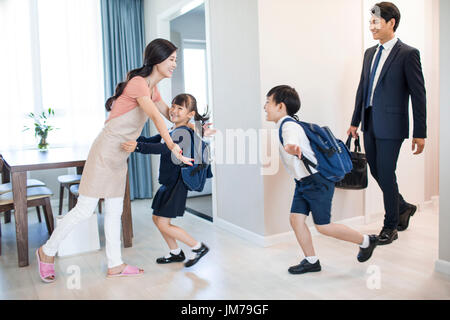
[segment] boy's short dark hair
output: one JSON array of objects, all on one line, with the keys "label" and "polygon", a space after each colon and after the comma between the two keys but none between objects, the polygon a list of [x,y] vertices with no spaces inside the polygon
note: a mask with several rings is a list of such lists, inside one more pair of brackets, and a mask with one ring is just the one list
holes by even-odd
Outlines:
[{"label": "boy's short dark hair", "polygon": [[[371,10],[371,13],[375,15],[379,15],[387,22],[394,18],[395,19],[394,32],[396,31],[399,25],[401,16],[400,12],[396,5],[390,2],[381,2],[374,5]],[[378,6],[379,10],[376,10]]]},{"label": "boy's short dark hair", "polygon": [[283,103],[286,105],[287,113],[289,116],[294,117],[296,113],[300,110],[301,102],[298,94],[296,90],[289,86],[285,85],[281,85],[273,88],[267,93],[267,97],[273,96],[272,98],[276,104]]}]

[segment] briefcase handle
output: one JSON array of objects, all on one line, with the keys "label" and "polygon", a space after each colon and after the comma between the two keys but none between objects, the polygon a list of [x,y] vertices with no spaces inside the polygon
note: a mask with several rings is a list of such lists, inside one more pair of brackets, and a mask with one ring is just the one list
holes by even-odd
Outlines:
[{"label": "briefcase handle", "polygon": [[[359,136],[357,136],[354,143],[355,147],[354,152],[361,152],[361,148],[359,138]],[[346,140],[346,145],[349,150],[351,150],[351,144],[352,136],[351,133],[348,137],[347,142]]]}]

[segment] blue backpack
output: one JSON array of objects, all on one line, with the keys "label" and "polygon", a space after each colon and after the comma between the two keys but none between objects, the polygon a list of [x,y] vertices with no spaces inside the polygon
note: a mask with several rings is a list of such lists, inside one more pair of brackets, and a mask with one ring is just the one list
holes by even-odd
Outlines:
[{"label": "blue backpack", "polygon": [[317,160],[317,165],[305,157],[303,154],[301,159],[309,173],[312,174],[310,167],[312,167],[318,171],[323,177],[333,182],[337,182],[343,179],[345,175],[352,170],[352,164],[350,152],[344,143],[340,140],[336,138],[328,127],[321,127],[315,124],[298,121],[290,117],[287,118],[281,123],[279,131],[279,136],[281,144],[283,144],[282,131],[283,124],[290,121],[299,124],[303,129],[310,142],[313,151]]},{"label": "blue backpack", "polygon": [[189,129],[190,137],[190,146],[186,145],[187,142],[182,141],[180,146],[183,146],[183,153],[190,154],[190,157],[194,159],[194,164],[191,166],[183,164],[181,170],[182,179],[188,190],[201,192],[203,189],[207,178],[212,178],[213,176],[211,171],[210,158],[210,145],[202,139],[199,135],[195,134],[193,130]]}]

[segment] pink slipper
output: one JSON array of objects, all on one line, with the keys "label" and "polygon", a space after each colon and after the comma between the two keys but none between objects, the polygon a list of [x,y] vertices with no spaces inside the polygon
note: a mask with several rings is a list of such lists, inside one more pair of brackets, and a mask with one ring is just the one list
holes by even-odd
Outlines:
[{"label": "pink slipper", "polygon": [[140,273],[140,269],[138,267],[127,265],[121,273],[117,274],[113,274],[113,275],[109,274],[108,273],[107,278],[124,277],[126,277],[141,276],[143,273],[144,272]]},{"label": "pink slipper", "polygon": [[[41,280],[47,283],[51,283],[55,281],[56,280],[55,275],[54,263],[45,263],[40,261],[40,259],[38,249],[37,248],[36,253],[39,269],[39,273]],[[55,277],[52,279],[45,279],[51,276]]]}]

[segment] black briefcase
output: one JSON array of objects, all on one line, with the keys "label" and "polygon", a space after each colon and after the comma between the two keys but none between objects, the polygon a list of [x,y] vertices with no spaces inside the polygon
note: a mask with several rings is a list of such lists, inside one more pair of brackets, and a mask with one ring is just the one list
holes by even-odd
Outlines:
[{"label": "black briefcase", "polygon": [[[336,182],[335,186],[338,188],[345,189],[358,190],[367,188],[368,183],[367,168],[367,162],[366,155],[361,152],[359,137],[357,137],[354,143],[355,145],[354,152],[351,152],[351,158],[353,166],[352,171],[345,176],[343,180]],[[351,150],[351,143],[352,137],[350,134],[346,142],[346,145],[349,150]]]}]

